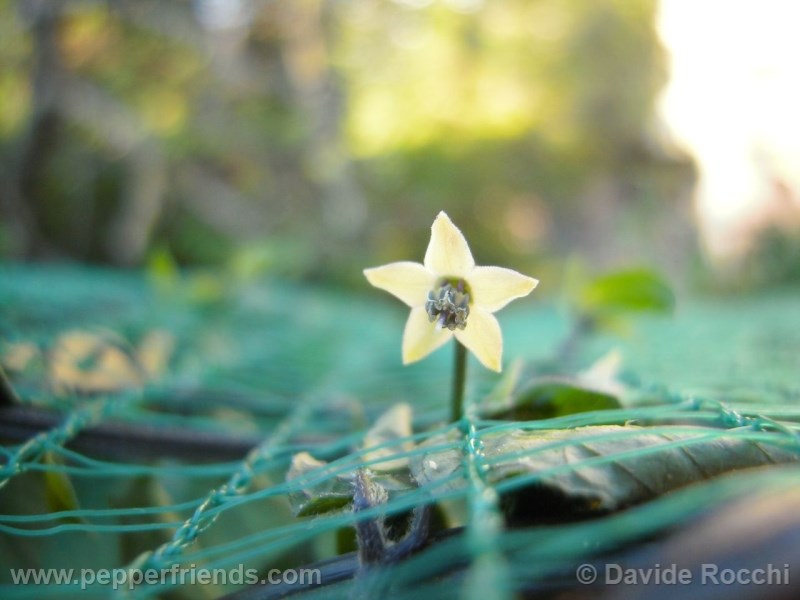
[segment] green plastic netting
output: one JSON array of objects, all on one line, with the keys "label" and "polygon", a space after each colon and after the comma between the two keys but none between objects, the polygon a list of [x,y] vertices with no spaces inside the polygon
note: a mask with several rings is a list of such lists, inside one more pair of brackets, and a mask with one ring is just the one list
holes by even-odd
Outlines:
[{"label": "green plastic netting", "polygon": [[[690,424],[713,426],[719,439],[734,436],[798,451],[800,322],[796,291],[755,298],[679,302],[675,318],[641,318],[628,339],[595,337],[581,349],[583,367],[615,347],[624,359],[622,379],[631,392],[625,407],[523,423],[480,419],[477,407],[499,380],[470,362],[466,417],[460,425],[447,425],[451,354],[445,350],[414,366],[400,366],[400,340],[405,313],[394,303],[366,290],[362,297],[281,282],[246,283],[199,275],[168,281],[112,271],[6,266],[0,269],[0,332],[4,364],[22,407],[58,410],[54,419],[3,447],[0,474],[0,597],[41,598],[77,596],[75,584],[13,585],[9,570],[19,568],[110,569],[135,568],[278,569],[300,568],[335,557],[351,543],[355,520],[396,515],[431,501],[444,506],[462,527],[389,568],[308,591],[306,597],[375,597],[390,590],[392,597],[512,597],[516,592],[574,577],[575,565],[655,536],[756,487],[779,490],[800,484],[800,472],[790,468],[712,479],[603,518],[528,527],[503,526],[499,495],[532,484],[541,473],[490,483],[480,440],[496,433],[636,422],[676,431]],[[413,405],[414,436],[386,444],[397,450],[407,440],[418,444],[404,455],[419,456],[421,443],[454,431],[439,447],[459,451],[464,468],[453,476],[464,485],[432,485],[392,496],[386,504],[358,513],[347,510],[299,518],[292,514],[289,496],[369,464],[357,449],[369,427],[383,411],[401,400]],[[526,300],[500,314],[507,363],[515,356],[543,369],[570,328],[567,315],[552,306]],[[202,585],[186,580],[118,589],[95,583],[80,592],[101,597],[220,597],[241,585]],[[326,469],[289,482],[285,478],[293,455],[304,450],[329,463]],[[93,437],[82,434],[111,423],[118,435]],[[136,441],[126,438],[125,427],[148,434]],[[9,441],[16,434],[6,421],[3,437]],[[177,434],[186,442],[167,447]],[[80,377],[99,370],[107,376]]]}]

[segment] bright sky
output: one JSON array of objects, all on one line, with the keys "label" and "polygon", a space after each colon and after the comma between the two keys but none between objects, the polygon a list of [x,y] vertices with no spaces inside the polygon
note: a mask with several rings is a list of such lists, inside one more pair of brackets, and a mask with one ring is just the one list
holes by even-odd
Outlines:
[{"label": "bright sky", "polygon": [[795,207],[800,208],[800,56],[800,3],[792,0],[661,0],[659,28],[663,41],[671,56],[671,81],[662,98],[660,112],[679,145],[691,153],[697,161],[700,171],[696,208],[707,246],[713,256],[724,257],[741,250],[748,227],[765,212],[774,209],[775,183],[779,181],[793,190]]}]

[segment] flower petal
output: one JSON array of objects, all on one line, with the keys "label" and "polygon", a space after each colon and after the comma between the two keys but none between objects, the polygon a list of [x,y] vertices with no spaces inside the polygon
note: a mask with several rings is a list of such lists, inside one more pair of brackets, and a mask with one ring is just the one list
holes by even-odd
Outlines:
[{"label": "flower petal", "polygon": [[411,307],[422,306],[426,302],[428,293],[435,285],[435,276],[422,265],[418,263],[407,261],[402,261],[367,269],[363,271],[370,284],[380,289],[387,291]]},{"label": "flower petal", "polygon": [[499,324],[496,318],[489,312],[476,307],[470,312],[465,329],[455,331],[456,338],[473,353],[486,368],[500,372],[502,367],[502,336]]},{"label": "flower petal", "polygon": [[470,289],[472,302],[475,306],[492,313],[502,308],[512,300],[528,295],[538,285],[538,280],[521,274],[513,270],[500,267],[490,266],[486,267],[476,267],[469,273],[467,281]]},{"label": "flower petal", "polygon": [[403,363],[407,364],[418,361],[440,347],[452,337],[453,332],[445,328],[438,329],[435,323],[430,322],[426,310],[420,306],[412,309],[406,324],[403,336],[402,347]]},{"label": "flower petal", "polygon": [[446,213],[442,210],[436,218],[431,229],[431,238],[425,254],[424,265],[433,273],[440,276],[463,277],[476,265],[466,240],[461,232],[452,222]]}]

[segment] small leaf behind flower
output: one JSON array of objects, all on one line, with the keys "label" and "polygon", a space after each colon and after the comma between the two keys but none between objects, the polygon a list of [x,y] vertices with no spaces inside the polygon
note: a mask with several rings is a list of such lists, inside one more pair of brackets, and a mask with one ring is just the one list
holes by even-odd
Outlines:
[{"label": "small leaf behind flower", "polygon": [[506,420],[533,420],[559,417],[582,412],[621,408],[620,400],[626,390],[617,377],[621,363],[621,356],[613,350],[596,361],[588,370],[575,375],[563,376],[545,376],[533,378],[526,384],[519,384],[522,363],[514,363],[509,371],[483,402],[481,413],[484,418]]},{"label": "small leaf behind flower", "polygon": [[529,387],[523,390],[515,400],[515,404],[507,409],[484,413],[485,418],[520,421],[527,420],[536,420],[559,417],[582,412],[620,408],[621,404],[615,396],[596,390],[583,387],[576,378],[561,377],[539,378]]},{"label": "small leaf behind flower", "polygon": [[624,312],[634,312],[647,311],[668,313],[673,310],[675,302],[674,294],[665,280],[653,271],[646,269],[633,269],[613,272],[599,277],[588,283],[581,291],[579,301],[581,311],[586,314],[598,316]]}]

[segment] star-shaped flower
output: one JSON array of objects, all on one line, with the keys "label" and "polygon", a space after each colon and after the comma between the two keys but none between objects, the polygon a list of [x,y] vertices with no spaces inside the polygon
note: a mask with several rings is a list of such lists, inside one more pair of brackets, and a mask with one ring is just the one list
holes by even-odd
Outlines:
[{"label": "star-shaped flower", "polygon": [[485,367],[500,372],[502,356],[502,335],[497,319],[492,314],[513,300],[528,295],[537,285],[539,281],[510,269],[493,266],[476,266],[467,241],[445,212],[440,212],[432,226],[431,238],[422,263],[403,261],[363,270],[370,284],[392,294],[412,308],[405,327],[402,345],[403,363],[407,364],[420,360],[454,337],[473,353]]}]

